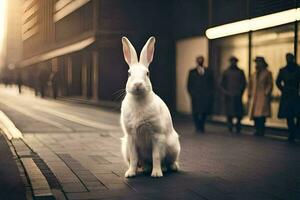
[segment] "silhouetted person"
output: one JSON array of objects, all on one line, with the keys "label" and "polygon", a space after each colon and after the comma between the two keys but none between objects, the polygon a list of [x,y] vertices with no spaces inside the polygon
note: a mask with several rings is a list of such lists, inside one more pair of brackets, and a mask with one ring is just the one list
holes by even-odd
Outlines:
[{"label": "silhouetted person", "polygon": [[300,84],[300,67],[295,63],[295,59],[293,54],[289,53],[286,56],[287,65],[280,69],[276,82],[277,87],[278,87],[282,94],[280,101],[280,105],[278,114],[278,118],[286,118],[289,132],[289,136],[288,140],[292,142],[294,141],[296,132],[300,133],[300,90],[299,92]]},{"label": "silhouetted person", "polygon": [[[221,91],[224,93],[225,97],[225,103],[227,119],[228,127],[229,131],[232,132],[234,126],[236,127],[236,131],[238,134],[241,130],[241,120],[244,114],[242,100],[243,93],[245,89],[246,85],[246,79],[243,70],[238,67],[237,65],[238,59],[233,56],[229,59],[230,65],[224,72],[222,76],[221,85]],[[236,118],[236,124],[233,124],[233,119]]]},{"label": "silhouetted person", "polygon": [[22,90],[22,83],[23,85],[22,80],[22,74],[20,69],[17,69],[17,82],[19,94],[21,94]]},{"label": "silhouetted person", "polygon": [[204,56],[200,56],[196,58],[196,62],[197,66],[189,72],[187,88],[189,93],[191,97],[192,109],[192,113],[195,126],[197,132],[205,132],[205,124],[207,116],[211,113],[212,108],[213,104],[214,84],[214,80],[212,71],[203,65],[204,63]]},{"label": "silhouetted person", "polygon": [[56,71],[52,71],[54,72],[51,72],[50,76],[50,80],[52,89],[53,98],[55,99],[57,98],[58,86],[57,88],[58,82],[58,73]]},{"label": "silhouetted person", "polygon": [[271,95],[273,87],[273,82],[272,73],[267,69],[268,65],[263,57],[257,56],[254,60],[256,64],[256,71],[252,75],[250,79],[249,89],[250,117],[254,120],[255,130],[256,128],[255,135],[260,136],[264,135],[265,131],[265,125],[266,117],[271,117]]},{"label": "silhouetted person", "polygon": [[45,69],[41,68],[38,75],[38,89],[39,87],[41,97],[44,98],[45,94],[45,89],[47,85],[48,79],[49,77],[47,71]]}]

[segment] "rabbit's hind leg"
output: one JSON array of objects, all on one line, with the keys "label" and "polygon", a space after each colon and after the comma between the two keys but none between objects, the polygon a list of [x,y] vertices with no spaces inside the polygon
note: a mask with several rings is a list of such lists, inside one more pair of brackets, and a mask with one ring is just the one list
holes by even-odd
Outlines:
[{"label": "rabbit's hind leg", "polygon": [[179,169],[179,165],[177,161],[173,162],[173,163],[169,165],[169,169],[172,171],[177,172]]},{"label": "rabbit's hind leg", "polygon": [[166,158],[167,168],[172,171],[177,171],[179,170],[179,166],[178,162],[180,151],[180,145],[178,137],[178,135],[176,134],[170,139],[167,148],[167,153]]}]

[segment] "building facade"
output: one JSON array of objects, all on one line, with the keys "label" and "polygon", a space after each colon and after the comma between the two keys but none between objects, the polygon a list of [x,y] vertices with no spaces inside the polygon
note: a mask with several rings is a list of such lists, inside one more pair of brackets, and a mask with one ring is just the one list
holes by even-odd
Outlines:
[{"label": "building facade", "polygon": [[[50,77],[55,72],[58,76],[57,81],[58,95],[94,100],[104,102],[120,102],[127,78],[127,72],[128,68],[123,58],[120,38],[125,35],[130,39],[139,52],[147,39],[153,35],[157,38],[154,61],[150,67],[151,78],[155,92],[162,97],[173,111],[190,112],[189,98],[185,88],[188,70],[194,66],[194,57],[200,54],[206,55],[207,65],[214,70],[216,85],[218,85],[223,71],[228,65],[228,58],[233,55],[239,58],[239,66],[244,70],[248,79],[254,68],[253,58],[258,55],[264,56],[269,64],[273,77],[277,75],[279,68],[285,64],[284,54],[288,52],[296,53],[299,62],[300,56],[298,49],[298,22],[293,22],[275,27],[209,40],[205,36],[205,32],[208,28],[257,17],[295,8],[299,6],[298,0],[203,0],[168,0],[164,1],[156,0],[48,0],[24,0],[24,7],[22,31],[23,49],[23,57],[20,63],[24,84],[36,89],[44,77]],[[224,115],[224,104],[222,95],[216,89],[215,107],[214,111],[216,115]],[[275,87],[273,94],[273,118],[276,122],[279,92]],[[51,85],[47,85],[48,89],[47,95],[51,96]],[[247,93],[245,93],[244,100],[245,108],[247,104]]]},{"label": "building facade", "polygon": [[[155,57],[150,69],[153,87],[165,100],[170,107],[174,107],[174,90],[169,88],[174,87],[174,43],[173,38],[169,37],[172,31],[171,17],[172,16],[168,1],[162,2],[157,0],[151,1],[143,1],[131,0],[127,1],[117,0],[108,1],[103,0],[25,0],[24,7],[22,31],[23,45],[23,58],[20,64],[22,69],[24,84],[39,89],[39,85],[54,73],[57,75],[57,87],[59,96],[74,96],[79,98],[95,100],[105,102],[121,102],[120,91],[125,88],[128,67],[124,61],[121,46],[121,36],[128,36],[139,52],[149,36],[153,35],[157,37]],[[52,96],[50,86],[45,86],[49,89],[45,92],[50,96]]]}]

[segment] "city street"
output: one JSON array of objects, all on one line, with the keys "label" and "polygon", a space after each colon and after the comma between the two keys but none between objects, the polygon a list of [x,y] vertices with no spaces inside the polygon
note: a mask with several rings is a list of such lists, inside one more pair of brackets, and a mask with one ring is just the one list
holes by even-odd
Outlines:
[{"label": "city street", "polygon": [[229,133],[224,125],[208,124],[206,134],[195,134],[191,121],[175,119],[175,126],[179,133],[182,149],[180,160],[181,170],[177,173],[166,173],[163,178],[152,178],[148,175],[140,174],[134,178],[128,179],[124,177],[126,166],[121,155],[120,140],[122,134],[119,124],[119,113],[117,109],[113,110],[60,100],[42,99],[27,91],[19,95],[16,88],[6,88],[0,86],[0,108],[23,134],[23,139],[13,139],[10,144],[23,166],[18,168],[24,168],[28,183],[24,183],[28,196],[32,195],[37,199],[111,199],[154,199],[199,199],[203,200],[234,199],[264,199],[280,199],[295,200],[300,199],[300,144],[290,144],[283,140],[266,137],[253,137],[248,130],[239,135]]}]

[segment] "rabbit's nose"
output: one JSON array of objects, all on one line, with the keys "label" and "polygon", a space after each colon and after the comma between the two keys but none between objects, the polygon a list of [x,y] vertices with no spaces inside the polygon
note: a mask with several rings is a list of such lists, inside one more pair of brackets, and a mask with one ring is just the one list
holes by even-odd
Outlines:
[{"label": "rabbit's nose", "polygon": [[142,88],[142,83],[140,82],[136,82],[135,84],[134,82],[134,86],[137,90],[138,89]]}]

